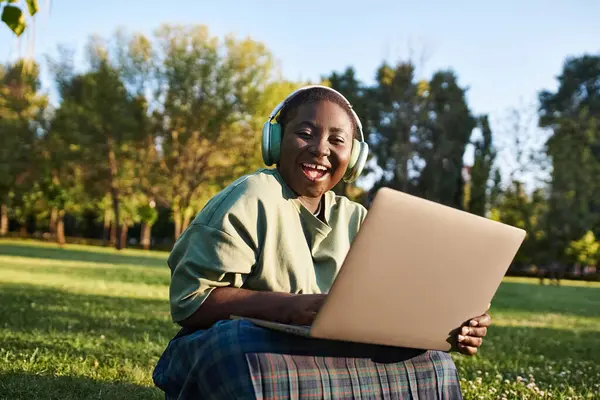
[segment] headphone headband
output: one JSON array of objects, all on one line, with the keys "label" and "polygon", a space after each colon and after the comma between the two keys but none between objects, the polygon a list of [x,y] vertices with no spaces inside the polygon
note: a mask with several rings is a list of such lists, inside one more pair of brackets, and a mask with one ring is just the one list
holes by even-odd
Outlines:
[{"label": "headphone headband", "polygon": [[339,92],[332,88],[326,86],[320,85],[309,85],[300,88],[296,90],[289,95],[280,103],[276,106],[269,116],[268,123],[270,123],[285,106],[294,98],[299,94],[305,91],[318,88],[322,89],[327,90],[335,94],[344,101],[349,108],[354,118],[360,137],[360,141],[364,143],[364,136],[363,131],[362,124],[358,116],[354,110],[350,102]]}]

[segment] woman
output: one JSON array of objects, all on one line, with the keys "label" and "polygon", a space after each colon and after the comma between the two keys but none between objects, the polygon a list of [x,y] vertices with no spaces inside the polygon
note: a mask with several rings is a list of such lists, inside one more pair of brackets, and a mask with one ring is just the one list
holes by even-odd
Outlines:
[{"label": "woman", "polygon": [[[263,131],[263,157],[267,165],[276,164],[275,169],[263,169],[238,179],[209,201],[176,243],[168,260],[172,273],[170,297],[172,319],[183,328],[170,343],[158,363],[153,376],[155,383],[165,391],[167,398],[304,398],[344,398],[367,397],[400,398],[416,396],[423,398],[461,398],[456,369],[449,355],[445,353],[307,339],[260,328],[247,321],[228,320],[233,315],[309,326],[323,301],[366,214],[364,207],[330,191],[341,180],[353,181],[360,172],[365,160],[367,147],[363,140],[360,121],[345,98],[334,90],[320,86],[310,86],[295,92],[274,110]],[[475,355],[490,323],[489,315],[484,314],[457,330],[456,350],[467,355]],[[270,123],[278,112],[277,124]]]}]

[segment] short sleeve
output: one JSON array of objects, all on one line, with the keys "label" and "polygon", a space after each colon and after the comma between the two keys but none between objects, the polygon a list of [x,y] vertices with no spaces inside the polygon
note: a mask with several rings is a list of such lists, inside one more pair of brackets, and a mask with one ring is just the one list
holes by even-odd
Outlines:
[{"label": "short sleeve", "polygon": [[179,322],[191,316],[201,305],[215,288],[228,286],[235,287],[241,287],[256,261],[256,254],[254,249],[240,237],[203,224],[195,223],[186,230],[176,243],[168,259],[168,264],[171,269],[170,302],[171,315],[174,322]]}]

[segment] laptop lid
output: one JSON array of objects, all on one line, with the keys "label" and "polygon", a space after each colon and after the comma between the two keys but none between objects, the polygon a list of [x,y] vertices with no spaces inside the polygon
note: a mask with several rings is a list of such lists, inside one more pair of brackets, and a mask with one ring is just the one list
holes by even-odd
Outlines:
[{"label": "laptop lid", "polygon": [[449,341],[452,331],[468,320],[485,312],[525,237],[523,230],[388,188],[381,188],[377,192],[366,218],[353,243],[324,303],[311,328],[311,336],[321,338],[433,350],[449,351],[452,347]]}]

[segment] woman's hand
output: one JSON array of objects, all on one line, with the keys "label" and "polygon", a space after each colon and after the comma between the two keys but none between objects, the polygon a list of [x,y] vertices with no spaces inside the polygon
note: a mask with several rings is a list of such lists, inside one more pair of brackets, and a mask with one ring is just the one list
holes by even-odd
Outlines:
[{"label": "woman's hand", "polygon": [[459,353],[471,356],[475,355],[482,344],[483,340],[487,333],[487,327],[491,325],[491,318],[488,313],[489,307],[487,312],[482,315],[472,319],[466,323],[458,330],[456,339],[457,343],[456,347]]},{"label": "woman's hand", "polygon": [[317,313],[323,304],[326,296],[325,294],[300,294],[281,299],[281,305],[278,317],[278,322],[295,325],[310,325],[312,324]]}]

